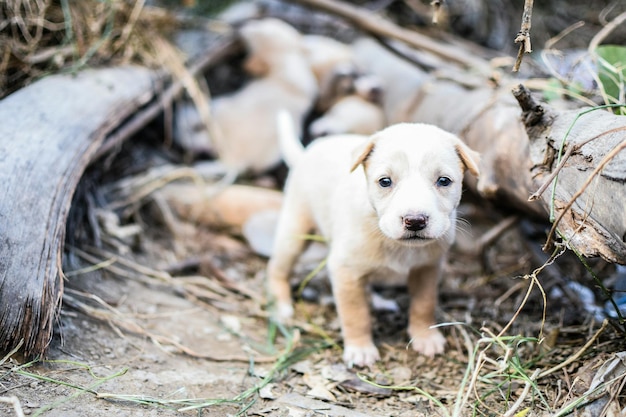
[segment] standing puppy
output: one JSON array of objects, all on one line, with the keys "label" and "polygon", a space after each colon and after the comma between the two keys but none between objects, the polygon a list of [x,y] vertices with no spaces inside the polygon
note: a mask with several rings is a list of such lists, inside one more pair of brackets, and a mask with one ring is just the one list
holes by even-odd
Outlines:
[{"label": "standing puppy", "polygon": [[279,320],[286,320],[293,315],[289,278],[292,268],[304,246],[303,235],[317,229],[329,242],[330,250],[327,262],[344,341],[343,359],[349,365],[368,366],[380,358],[372,337],[371,322],[366,288],[369,282],[407,283],[411,297],[409,325],[408,331],[413,349],[428,356],[443,352],[445,340],[438,330],[433,329],[438,284],[446,254],[455,237],[456,210],[461,197],[463,175],[466,170],[478,176],[477,154],[461,142],[457,137],[434,126],[422,124],[400,124],[389,127],[369,137],[357,135],[340,135],[317,139],[303,152],[287,114],[279,113],[279,138],[285,159],[291,170],[288,178],[272,256],[268,264],[268,289],[276,304],[275,316]]}]

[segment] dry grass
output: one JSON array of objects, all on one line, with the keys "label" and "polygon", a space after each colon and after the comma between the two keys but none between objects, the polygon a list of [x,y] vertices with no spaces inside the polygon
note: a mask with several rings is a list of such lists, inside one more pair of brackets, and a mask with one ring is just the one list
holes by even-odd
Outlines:
[{"label": "dry grass", "polygon": [[161,9],[145,6],[145,0],[83,0],[79,1],[59,0],[7,0],[0,3],[0,98],[48,74],[75,71],[85,66],[96,66],[116,64],[137,63],[154,68],[163,66],[158,51],[158,45],[165,40],[176,24],[172,16]]}]

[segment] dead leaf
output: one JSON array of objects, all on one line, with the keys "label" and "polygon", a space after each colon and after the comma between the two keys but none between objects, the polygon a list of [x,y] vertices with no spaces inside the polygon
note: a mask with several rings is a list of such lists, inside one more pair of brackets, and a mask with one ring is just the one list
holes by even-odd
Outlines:
[{"label": "dead leaf", "polygon": [[276,400],[277,403],[289,409],[289,416],[292,417],[314,415],[321,415],[329,417],[378,417],[378,414],[366,414],[340,406],[326,403],[322,401],[306,397],[293,392],[283,396]]},{"label": "dead leaf", "polygon": [[[577,397],[572,399],[560,409],[565,410],[571,407],[575,403],[583,399],[583,405],[576,407],[580,410],[578,415],[586,417],[593,417],[598,416],[613,417],[621,416],[620,408],[615,398],[620,387],[622,387],[626,378],[626,352],[618,352],[599,366],[597,360],[583,367],[578,373],[575,380],[583,384],[588,386],[587,390]],[[588,382],[591,375],[591,371],[597,369],[588,385],[584,382]]]},{"label": "dead leaf", "polygon": [[279,397],[275,394],[274,394],[272,390],[276,387],[276,384],[270,383],[265,386],[260,390],[259,391],[259,396],[264,399],[273,400]]},{"label": "dead leaf", "polygon": [[318,399],[330,402],[337,402],[336,397],[328,390],[326,386],[322,384],[318,384],[313,387],[307,392],[307,396]]}]

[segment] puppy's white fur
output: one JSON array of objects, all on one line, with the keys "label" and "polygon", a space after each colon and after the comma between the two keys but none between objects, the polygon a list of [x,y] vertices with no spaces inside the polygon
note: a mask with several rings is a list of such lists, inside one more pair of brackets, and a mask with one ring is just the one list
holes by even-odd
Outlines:
[{"label": "puppy's white fur", "polygon": [[375,40],[368,38],[360,38],[351,45],[357,64],[362,66],[367,72],[376,75],[382,82],[385,92],[382,104],[389,123],[395,123],[419,120],[411,117],[415,106],[419,101],[421,96],[419,93],[426,83],[431,79],[431,75],[405,60],[400,58],[387,50]]},{"label": "puppy's white fur", "polygon": [[262,70],[257,69],[255,73],[263,73],[263,76],[254,80],[235,93],[213,99],[212,111],[216,129],[215,147],[220,158],[228,167],[237,172],[262,172],[272,167],[280,161],[280,152],[277,141],[276,116],[279,109],[286,109],[297,122],[299,126],[315,100],[318,89],[316,80],[305,53],[301,35],[291,26],[278,19],[269,18],[250,22],[241,27],[241,35],[250,54],[247,66],[251,70],[257,65],[263,66]]},{"label": "puppy's white fur", "polygon": [[309,34],[303,37],[305,51],[320,88],[329,83],[331,78],[334,77],[338,68],[347,69],[345,68],[355,69],[354,58],[351,48],[346,44],[326,36]]},{"label": "puppy's white fur", "polygon": [[381,84],[376,76],[358,76],[353,83],[354,93],[338,98],[323,115],[311,123],[309,129],[311,136],[318,137],[331,134],[350,133],[370,135],[382,129],[386,125],[384,112],[380,104],[383,93]]},{"label": "puppy's white fur", "polygon": [[328,239],[330,247],[328,266],[344,340],[344,362],[360,366],[370,365],[380,358],[372,338],[370,313],[367,298],[367,283],[372,282],[406,282],[411,296],[408,332],[415,350],[429,356],[443,352],[445,341],[439,330],[429,328],[434,322],[438,282],[446,254],[455,237],[456,208],[461,198],[462,182],[465,169],[478,176],[477,154],[468,148],[457,137],[434,126],[421,124],[400,124],[389,127],[370,137],[358,135],[342,135],[318,139],[303,152],[287,115],[280,114],[279,129],[286,159],[291,168],[285,189],[285,197],[278,225],[273,254],[268,264],[268,285],[270,294],[276,302],[276,319],[286,320],[293,315],[289,281],[290,272],[305,244],[301,236],[315,229]]},{"label": "puppy's white fur", "polygon": [[384,115],[381,107],[375,103],[369,101],[358,95],[354,94],[341,98],[321,117],[312,122],[309,128],[312,137],[318,137],[332,134],[351,133],[367,135],[372,134],[384,127],[385,121]]}]

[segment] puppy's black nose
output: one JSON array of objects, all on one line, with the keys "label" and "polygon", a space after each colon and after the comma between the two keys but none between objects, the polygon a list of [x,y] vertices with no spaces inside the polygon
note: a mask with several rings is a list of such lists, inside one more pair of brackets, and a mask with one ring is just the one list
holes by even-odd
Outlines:
[{"label": "puppy's black nose", "polygon": [[422,230],[427,227],[428,221],[428,216],[421,214],[415,215],[408,215],[403,217],[403,221],[405,229],[412,231],[417,231]]}]

